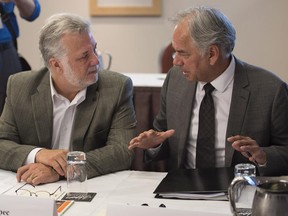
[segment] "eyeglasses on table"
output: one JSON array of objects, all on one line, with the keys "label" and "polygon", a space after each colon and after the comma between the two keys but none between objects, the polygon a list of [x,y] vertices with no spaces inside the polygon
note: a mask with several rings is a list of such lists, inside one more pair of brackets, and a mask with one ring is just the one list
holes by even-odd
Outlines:
[{"label": "eyeglasses on table", "polygon": [[57,198],[60,194],[56,192],[61,192],[61,186],[58,187],[55,191],[51,193],[51,192],[45,190],[33,191],[30,190],[25,188],[24,187],[28,185],[33,187],[34,188],[36,187],[28,183],[26,183],[20,187],[19,188],[15,190],[16,195],[23,196],[29,196],[42,197],[46,197]]}]

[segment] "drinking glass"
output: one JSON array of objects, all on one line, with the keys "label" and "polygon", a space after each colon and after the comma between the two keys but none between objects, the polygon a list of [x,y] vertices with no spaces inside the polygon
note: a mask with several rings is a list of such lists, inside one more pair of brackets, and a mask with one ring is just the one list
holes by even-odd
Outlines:
[{"label": "drinking glass", "polygon": [[251,176],[255,177],[256,175],[256,169],[255,165],[248,163],[239,163],[241,164],[237,164],[234,169],[234,173],[235,177],[242,176]]},{"label": "drinking glass", "polygon": [[86,161],[86,155],[84,152],[78,151],[72,151],[67,154],[67,196],[75,196],[75,194],[87,194],[87,182]]}]

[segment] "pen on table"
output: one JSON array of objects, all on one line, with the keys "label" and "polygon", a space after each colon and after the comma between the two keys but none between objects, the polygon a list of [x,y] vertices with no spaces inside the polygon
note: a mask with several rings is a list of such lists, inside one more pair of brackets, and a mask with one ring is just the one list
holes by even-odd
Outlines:
[{"label": "pen on table", "polygon": [[[252,157],[251,153],[247,151],[245,153],[250,157]],[[254,162],[258,167],[258,164],[256,160],[253,160],[253,164]]]}]

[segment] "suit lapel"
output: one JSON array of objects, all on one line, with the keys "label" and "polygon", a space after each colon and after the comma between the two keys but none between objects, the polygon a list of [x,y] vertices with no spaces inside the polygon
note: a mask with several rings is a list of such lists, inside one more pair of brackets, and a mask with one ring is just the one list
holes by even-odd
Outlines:
[{"label": "suit lapel", "polygon": [[84,149],[83,140],[84,142],[84,137],[92,119],[95,114],[96,109],[98,102],[99,92],[97,91],[98,85],[98,81],[97,83],[92,85],[87,88],[86,98],[79,106],[78,104],[77,110],[75,116],[74,124],[72,132],[72,146],[73,150],[83,151]]},{"label": "suit lapel", "polygon": [[35,125],[39,141],[39,145],[40,147],[51,148],[52,133],[53,121],[53,107],[51,95],[50,84],[49,76],[49,72],[47,71],[43,78],[42,77],[43,80],[39,86],[38,85],[37,91],[35,94],[31,96],[32,106],[32,113],[33,111]]},{"label": "suit lapel", "polygon": [[[49,72],[47,71],[43,78],[43,80],[40,85],[39,85],[35,94],[31,96],[33,113],[40,147],[51,148],[53,127],[53,105],[51,96],[50,83]],[[98,83],[92,85],[87,88],[86,99],[77,107],[77,111],[75,117],[74,124],[72,132],[72,140],[74,150],[83,150],[83,141],[85,132],[87,131],[91,121],[96,109],[97,103],[98,93],[97,89]],[[82,114],[85,113],[85,115]]]},{"label": "suit lapel", "polygon": [[[236,59],[236,63],[234,81],[232,96],[230,109],[227,128],[227,132],[226,137],[231,137],[229,136],[241,134],[242,127],[244,119],[246,113],[245,112],[248,104],[250,93],[245,87],[247,87],[249,83],[248,82],[247,72],[242,62],[241,62],[235,58]],[[231,166],[234,150],[229,142],[226,141],[225,156],[225,166]]]}]

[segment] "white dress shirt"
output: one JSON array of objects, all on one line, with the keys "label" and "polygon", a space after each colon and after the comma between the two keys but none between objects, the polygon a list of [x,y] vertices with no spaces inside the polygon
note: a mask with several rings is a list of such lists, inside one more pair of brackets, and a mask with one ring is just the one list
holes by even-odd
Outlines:
[{"label": "white dress shirt", "polygon": [[80,91],[71,102],[66,98],[59,94],[57,92],[52,83],[51,87],[51,91],[53,104],[53,126],[52,145],[52,149],[61,149],[74,150],[72,149],[71,148],[71,134],[74,123],[74,119],[76,111],[77,106],[86,99],[86,88]]},{"label": "white dress shirt", "polygon": [[[233,87],[235,70],[235,61],[233,56],[232,59],[228,67],[221,75],[211,82],[215,89],[212,93],[214,103],[215,111],[215,139],[216,161],[216,167],[224,167],[225,163],[225,152],[226,134],[230,107]],[[195,168],[196,162],[196,148],[198,131],[199,117],[199,111],[201,102],[205,94],[205,90],[203,88],[206,83],[202,82],[198,82],[192,114],[191,122],[190,127],[190,131],[187,148],[187,158],[185,166],[187,168]]]},{"label": "white dress shirt", "polygon": [[[51,145],[53,149],[62,149],[71,150],[71,135],[74,123],[74,119],[76,111],[77,106],[86,99],[86,94],[87,88],[80,91],[71,102],[68,99],[57,93],[56,89],[54,87],[51,76],[50,77],[50,82],[51,94],[53,105],[53,124],[52,141]],[[35,163],[35,157],[37,152],[43,148],[35,148],[30,152],[25,161],[24,164]]]}]

